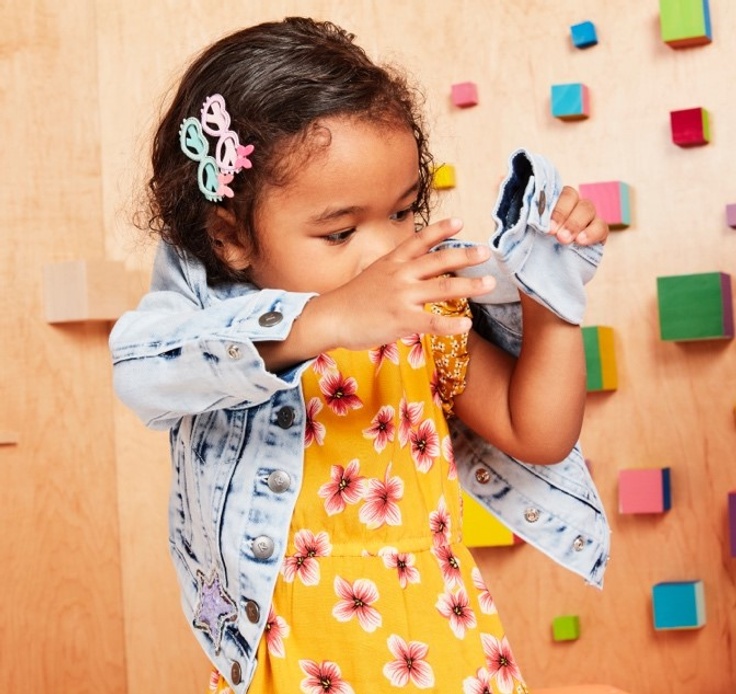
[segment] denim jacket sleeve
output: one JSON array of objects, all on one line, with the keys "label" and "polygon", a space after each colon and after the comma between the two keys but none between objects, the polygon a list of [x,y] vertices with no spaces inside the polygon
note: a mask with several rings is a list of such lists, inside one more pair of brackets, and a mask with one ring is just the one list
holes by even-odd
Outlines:
[{"label": "denim jacket sleeve", "polygon": [[135,310],[125,313],[114,326],[110,336],[114,383],[117,394],[148,426],[158,429],[169,428],[184,415],[225,408],[246,408],[268,401],[275,392],[297,386],[304,364],[277,375],[268,371],[254,344],[259,341],[284,340],[312,294],[291,293],[278,290],[258,290],[248,285],[231,284],[215,289],[208,287],[204,267],[192,258],[180,255],[171,247],[162,243],[157,250],[150,291]]},{"label": "denim jacket sleeve", "polygon": [[[494,215],[498,227],[489,241],[494,255],[488,262],[459,272],[463,276],[493,275],[498,283],[492,291],[471,301],[475,330],[483,337],[510,354],[518,356],[522,341],[522,326],[519,290],[524,292],[570,323],[581,324],[585,307],[584,285],[593,275],[601,257],[601,244],[588,247],[560,244],[548,232],[551,213],[561,190],[560,179],[555,169],[543,158],[520,149],[510,157],[510,173],[503,182]],[[505,454],[456,420],[450,422],[459,476],[464,489],[518,535],[559,563],[597,587],[601,587],[610,549],[610,531],[603,506],[578,443],[565,459],[554,465],[530,465]],[[467,246],[467,242],[449,239],[440,246]]]}]

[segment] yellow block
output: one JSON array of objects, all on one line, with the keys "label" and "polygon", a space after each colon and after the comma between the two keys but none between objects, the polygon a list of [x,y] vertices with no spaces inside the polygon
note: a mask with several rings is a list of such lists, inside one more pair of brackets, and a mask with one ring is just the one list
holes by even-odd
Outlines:
[{"label": "yellow block", "polygon": [[497,519],[491,513],[472,497],[463,491],[462,495],[463,507],[463,542],[469,547],[490,547],[511,546],[522,542],[517,536]]},{"label": "yellow block", "polygon": [[613,328],[609,327],[600,326],[598,334],[601,360],[601,366],[603,386],[603,390],[616,390],[618,386],[616,360],[614,344],[614,332]]},{"label": "yellow block", "polygon": [[436,189],[450,189],[455,187],[456,183],[455,167],[450,164],[442,164],[433,170],[433,187]]}]

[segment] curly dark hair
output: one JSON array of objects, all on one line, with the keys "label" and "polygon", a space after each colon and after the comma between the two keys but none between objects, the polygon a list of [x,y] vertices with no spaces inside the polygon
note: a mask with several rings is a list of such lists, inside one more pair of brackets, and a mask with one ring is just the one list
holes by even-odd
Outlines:
[{"label": "curly dark hair", "polygon": [[[430,210],[432,160],[424,130],[421,95],[399,71],[373,63],[362,48],[353,43],[354,35],[329,22],[320,22],[307,18],[291,17],[279,22],[268,22],[232,33],[206,48],[186,71],[173,98],[156,131],[152,149],[152,175],[148,183],[148,212],[145,225],[174,247],[186,251],[204,263],[210,283],[247,280],[246,273],[232,269],[218,257],[208,229],[217,205],[224,206],[236,218],[241,242],[258,252],[258,241],[255,226],[259,198],[265,185],[285,185],[294,167],[294,160],[313,127],[327,117],[346,116],[409,129],[415,139],[419,157],[419,187],[415,210],[419,220],[427,224]],[[254,144],[253,167],[235,177],[230,185],[235,195],[215,204],[206,200],[197,183],[197,163],[189,159],[180,148],[179,131],[184,118],[198,115],[206,98],[215,93],[223,94],[231,120],[231,127],[245,144]]]}]

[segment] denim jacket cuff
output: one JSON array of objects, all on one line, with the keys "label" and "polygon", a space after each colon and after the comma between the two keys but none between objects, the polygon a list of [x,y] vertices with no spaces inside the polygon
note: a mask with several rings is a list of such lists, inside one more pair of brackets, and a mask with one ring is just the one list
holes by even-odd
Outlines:
[{"label": "denim jacket cuff", "polygon": [[497,228],[489,241],[497,262],[518,289],[545,306],[565,321],[578,325],[582,323],[586,304],[584,286],[593,276],[602,256],[602,244],[583,246],[574,243],[567,245],[560,244],[549,232],[552,212],[559,196],[562,186],[558,172],[545,158],[520,148],[509,157],[509,172],[502,184],[500,194],[493,213]]}]

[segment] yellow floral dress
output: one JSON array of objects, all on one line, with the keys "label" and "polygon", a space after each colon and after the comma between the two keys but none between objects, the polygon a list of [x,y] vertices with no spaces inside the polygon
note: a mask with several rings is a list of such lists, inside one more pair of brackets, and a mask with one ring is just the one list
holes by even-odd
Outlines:
[{"label": "yellow floral dress", "polygon": [[[321,355],[302,376],[307,415],[303,485],[291,523],[289,547],[277,582],[265,634],[259,646],[250,694],[369,694],[421,689],[447,694],[524,694],[528,692],[509,646],[493,600],[468,550],[461,543],[461,499],[445,412],[452,404],[443,401],[452,339],[417,336],[369,351],[357,352],[339,350]],[[224,694],[230,691],[224,679],[214,672],[209,691]]]}]

